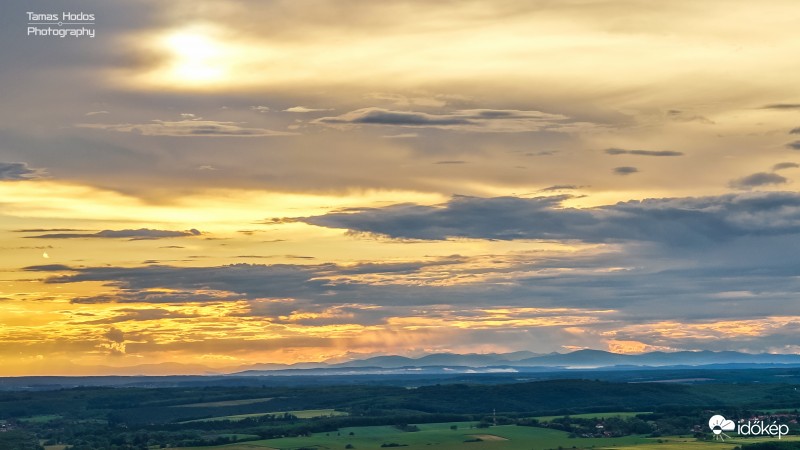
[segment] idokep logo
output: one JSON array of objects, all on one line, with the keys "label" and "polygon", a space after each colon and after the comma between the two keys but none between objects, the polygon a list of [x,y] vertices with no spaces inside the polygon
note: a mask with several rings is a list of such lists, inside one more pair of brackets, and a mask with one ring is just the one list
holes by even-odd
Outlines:
[{"label": "idokep logo", "polygon": [[788,425],[775,422],[769,424],[757,419],[758,420],[739,421],[738,426],[734,421],[726,419],[721,415],[714,415],[709,420],[709,427],[714,434],[714,440],[723,440],[731,437],[724,432],[727,431],[736,431],[738,435],[747,436],[776,436],[780,439],[789,433],[789,429]]},{"label": "idokep logo", "polygon": [[727,420],[721,415],[715,415],[710,418],[708,425],[714,434],[714,440],[724,440],[725,437],[730,438],[724,431],[734,431],[736,427],[735,423],[731,420]]}]

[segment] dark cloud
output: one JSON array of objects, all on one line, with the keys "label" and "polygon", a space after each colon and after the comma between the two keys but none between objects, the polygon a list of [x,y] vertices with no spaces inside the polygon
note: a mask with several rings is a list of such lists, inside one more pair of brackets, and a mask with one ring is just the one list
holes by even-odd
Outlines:
[{"label": "dark cloud", "polygon": [[198,236],[203,233],[195,229],[184,231],[160,230],[142,228],[140,229],[105,230],[95,233],[57,233],[29,236],[25,238],[54,239],[95,238],[123,239],[136,240],[150,240],[179,237]]},{"label": "dark cloud", "polygon": [[[43,272],[71,270],[74,274],[47,278],[46,283],[56,284],[89,281],[110,281],[119,291],[113,295],[105,295],[74,299],[76,303],[138,302],[155,303],[174,303],[220,301],[262,297],[284,297],[309,295],[328,282],[321,275],[333,269],[334,265],[322,265],[312,266],[235,264],[231,266],[191,268],[184,268],[169,266],[148,266],[133,268],[111,267],[85,268],[65,268],[59,265],[25,267],[27,271]],[[168,292],[161,290],[166,287],[170,288]]]},{"label": "dark cloud", "polygon": [[69,266],[58,264],[51,264],[47,265],[43,265],[29,266],[24,268],[24,270],[29,271],[51,272],[52,271],[70,271],[74,269]]},{"label": "dark cloud", "polygon": [[741,189],[750,189],[754,187],[769,185],[784,184],[788,181],[786,178],[775,173],[758,172],[730,182],[730,187]]},{"label": "dark cloud", "polygon": [[407,204],[349,212],[339,212],[301,219],[309,224],[401,238],[440,240],[451,238],[508,239],[554,239],[593,242],[634,241],[663,242],[672,245],[690,245],[702,242],[719,242],[750,235],[800,234],[800,195],[792,193],[753,193],[712,197],[654,199],[627,202],[609,206],[581,209],[561,207],[561,202],[570,197],[562,196],[527,198],[508,197],[484,198],[457,196],[444,205],[430,206]]},{"label": "dark cloud", "polygon": [[113,342],[118,343],[122,343],[125,339],[124,332],[114,327],[112,327],[106,332],[104,336]]},{"label": "dark cloud", "polygon": [[773,171],[781,170],[785,169],[796,168],[800,167],[800,164],[799,164],[792,162],[782,162],[774,165],[772,168]]},{"label": "dark cloud", "polygon": [[394,111],[373,107],[348,112],[337,116],[323,117],[310,122],[315,124],[331,126],[376,125],[441,128],[468,131],[489,132],[566,131],[594,127],[594,124],[573,121],[568,116],[537,111],[481,109],[461,110],[446,113],[435,114],[413,111]]},{"label": "dark cloud", "polygon": [[604,151],[610,155],[619,155],[626,154],[642,156],[668,157],[671,156],[681,156],[684,154],[682,152],[674,151],[664,151],[642,150],[628,150],[617,148],[609,148]]},{"label": "dark cloud", "polygon": [[383,138],[390,139],[407,139],[420,137],[418,133],[402,133],[400,134],[390,135],[386,135],[382,136]]},{"label": "dark cloud", "polygon": [[789,134],[800,134],[800,127],[797,127],[790,130]]},{"label": "dark cloud", "polygon": [[762,107],[762,109],[774,109],[781,110],[796,109],[800,109],[800,104],[784,103],[779,103],[775,104],[769,104]]},{"label": "dark cloud", "polygon": [[[167,293],[157,289],[150,290],[146,289],[133,289],[123,288],[112,294],[104,294],[86,297],[77,297],[72,299],[70,303],[77,304],[135,303],[168,304],[201,303],[240,300],[244,297],[231,292],[223,292],[204,290],[199,286],[194,290],[171,290]],[[125,283],[121,283],[120,286],[125,286]],[[164,285],[170,285],[166,281]]]},{"label": "dark cloud", "polygon": [[615,174],[624,176],[639,172],[639,171],[636,167],[628,166],[620,166],[622,167],[617,167],[612,170]]},{"label": "dark cloud", "polygon": [[[332,264],[303,265],[281,264],[269,265],[241,264],[213,267],[148,266],[134,267],[90,267],[68,268],[69,275],[46,277],[44,282],[50,284],[64,284],[92,281],[101,282],[110,288],[110,292],[95,296],[74,298],[71,302],[81,304],[126,303],[179,304],[204,302],[257,301],[283,302],[290,311],[305,310],[339,304],[352,305],[356,304],[415,305],[455,301],[457,296],[426,299],[424,293],[432,294],[444,288],[421,288],[417,279],[392,288],[379,281],[374,283],[361,277],[415,277],[424,268],[445,267],[462,262],[460,258],[445,258],[435,261],[384,264],[368,263],[351,266],[340,266]],[[62,272],[61,266],[31,266],[24,270],[35,272]],[[440,277],[449,278],[444,272]]]},{"label": "dark cloud", "polygon": [[[137,309],[125,308],[114,311],[116,315],[107,318],[77,322],[81,324],[111,324],[130,321],[147,321],[164,319],[191,318],[199,317],[199,314],[190,314],[182,312],[172,311],[156,308]],[[112,327],[106,335],[111,340],[115,342],[120,343],[124,341],[124,335],[122,331]]]},{"label": "dark cloud", "polygon": [[12,162],[8,163],[4,162],[0,162],[0,181],[19,181],[40,178],[43,174],[41,170],[29,168],[26,163],[16,162]]},{"label": "dark cloud", "polygon": [[13,230],[14,232],[23,233],[30,233],[51,232],[73,232],[90,231],[83,229],[61,228],[37,228],[35,229],[23,229]]},{"label": "dark cloud", "polygon": [[442,161],[438,161],[433,164],[441,165],[460,164],[465,164],[468,162],[461,160],[446,160]]},{"label": "dark cloud", "polygon": [[539,190],[539,192],[548,192],[566,190],[576,190],[582,188],[586,186],[572,185],[553,185]]},{"label": "dark cloud", "polygon": [[469,124],[475,123],[470,118],[451,115],[435,115],[426,113],[418,112],[392,111],[378,108],[364,108],[347,113],[340,116],[332,117],[324,117],[313,121],[314,123],[325,124],[371,124],[386,125],[419,126],[450,125]]},{"label": "dark cloud", "polygon": [[800,150],[800,140],[799,140],[797,141],[796,141],[786,144],[787,147],[794,150]]}]

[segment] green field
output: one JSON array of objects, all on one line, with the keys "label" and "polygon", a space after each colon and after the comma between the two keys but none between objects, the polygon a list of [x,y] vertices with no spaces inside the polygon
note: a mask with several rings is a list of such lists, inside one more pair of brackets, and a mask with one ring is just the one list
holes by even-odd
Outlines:
[{"label": "green field", "polygon": [[265,402],[272,400],[274,398],[271,397],[267,398],[258,398],[235,400],[222,401],[210,402],[176,405],[172,407],[219,407],[236,406],[252,404],[258,403]]},{"label": "green field", "polygon": [[41,415],[17,419],[21,422],[26,423],[45,423],[50,422],[54,420],[58,420],[63,418],[63,416],[56,414],[50,414],[46,415]]},{"label": "green field", "polygon": [[[312,436],[263,440],[212,447],[200,447],[184,448],[179,450],[296,450],[301,448],[324,450],[343,449],[349,444],[355,449],[381,449],[383,444],[398,444],[398,448],[406,450],[447,450],[469,448],[476,450],[548,450],[561,448],[568,449],[619,450],[731,450],[738,445],[776,440],[772,438],[729,439],[724,442],[714,441],[698,441],[692,437],[673,437],[649,438],[641,436],[630,436],[618,438],[570,438],[566,432],[549,429],[511,425],[477,429],[474,422],[453,423],[419,424],[417,432],[405,432],[391,426],[355,427],[342,429],[337,432],[317,433]],[[783,441],[800,441],[800,436],[783,437]],[[606,413],[604,417],[613,417],[616,413]]]},{"label": "green field", "polygon": [[[596,419],[616,417],[621,418],[635,417],[636,415],[643,414],[648,414],[651,412],[608,412],[604,413],[594,413],[578,414],[568,415],[572,418],[587,419]],[[553,416],[540,416],[534,418],[542,422],[548,422],[558,418],[564,417],[564,415],[557,415]]]},{"label": "green field", "polygon": [[[669,437],[660,439],[664,442],[659,443],[656,439],[651,439],[652,443],[630,446],[614,447],[615,450],[699,450],[703,449],[726,450],[732,449],[737,446],[745,444],[751,444],[763,442],[773,442],[778,441],[774,438],[749,438],[729,439],[724,442],[716,441],[697,441],[693,438],[685,438]],[[786,436],[781,441],[800,441],[800,436]],[[598,447],[598,450],[605,449],[602,447]]]},{"label": "green field", "polygon": [[[609,447],[598,447],[599,450],[613,449],[618,450],[713,450],[730,450],[740,444],[729,441],[724,442],[712,441],[698,441],[690,437],[669,437],[665,438],[657,439],[651,439],[646,443],[631,446]],[[756,441],[750,441],[751,443]]]},{"label": "green field", "polygon": [[316,410],[311,410],[289,411],[289,413],[301,419],[306,419],[319,417],[334,416],[345,416],[350,415],[346,412],[338,411],[331,409],[314,409]]},{"label": "green field", "polygon": [[[300,419],[308,419],[320,417],[341,416],[346,416],[348,413],[331,409],[315,409],[313,410],[309,410],[287,411],[291,414]],[[203,422],[229,420],[236,421],[254,417],[261,417],[267,415],[282,415],[287,412],[282,411],[280,412],[258,413],[234,415],[214,417],[181,422],[182,423],[186,423]]]},{"label": "green field", "polygon": [[[555,430],[511,425],[486,428],[475,428],[475,423],[461,422],[418,425],[420,432],[405,432],[391,426],[360,427],[344,428],[337,432],[317,433],[307,437],[286,438],[265,440],[214,447],[191,448],[194,450],[208,450],[212,448],[217,450],[296,449],[303,447],[323,450],[332,449],[344,449],[349,443],[356,449],[380,449],[382,444],[398,444],[409,450],[471,448],[486,450],[541,450],[554,449],[560,446],[567,448],[577,447],[582,448],[625,447],[653,442],[654,440],[636,436],[617,438],[569,438],[567,433]],[[475,442],[466,442],[477,438],[482,440]],[[450,429],[455,424],[456,430]]]}]

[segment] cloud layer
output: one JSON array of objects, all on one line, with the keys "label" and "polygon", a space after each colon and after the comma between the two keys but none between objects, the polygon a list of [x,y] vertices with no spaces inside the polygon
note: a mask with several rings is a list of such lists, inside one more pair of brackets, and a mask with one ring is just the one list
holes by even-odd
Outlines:
[{"label": "cloud layer", "polygon": [[313,225],[386,235],[390,237],[439,240],[454,238],[499,239],[540,239],[579,240],[585,242],[641,241],[686,245],[702,242],[721,242],[740,237],[766,235],[790,235],[800,232],[800,195],[792,193],[754,193],[750,194],[732,194],[714,197],[658,199],[625,202],[610,206],[585,209],[563,208],[560,203],[569,197],[559,196],[528,198],[503,197],[493,198],[455,197],[444,205],[430,206],[403,204],[384,208],[359,210],[306,218],[301,220]]}]

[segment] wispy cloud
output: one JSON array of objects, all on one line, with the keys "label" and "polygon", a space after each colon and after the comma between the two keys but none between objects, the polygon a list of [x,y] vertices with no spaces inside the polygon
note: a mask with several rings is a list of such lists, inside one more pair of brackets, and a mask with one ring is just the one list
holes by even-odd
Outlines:
[{"label": "wispy cloud", "polygon": [[94,233],[53,233],[29,236],[25,238],[51,239],[66,239],[89,238],[120,239],[139,240],[151,240],[169,238],[198,236],[202,234],[199,230],[193,229],[186,231],[181,231],[161,230],[141,228],[142,229],[109,230],[105,230]]},{"label": "wispy cloud", "polygon": [[107,130],[152,136],[199,137],[250,137],[283,136],[293,135],[297,133],[278,131],[260,128],[245,127],[236,122],[226,122],[201,120],[163,121],[159,119],[149,123],[133,124],[129,123],[121,124],[76,124],[78,128],[83,128]]},{"label": "wispy cloud", "polygon": [[332,109],[326,108],[310,108],[302,106],[294,106],[296,107],[291,107],[284,110],[285,112],[304,113],[305,113],[329,111]]},{"label": "wispy cloud", "polygon": [[792,162],[783,162],[773,165],[772,170],[775,171],[793,168],[797,168],[800,167],[800,164],[799,164]]}]

